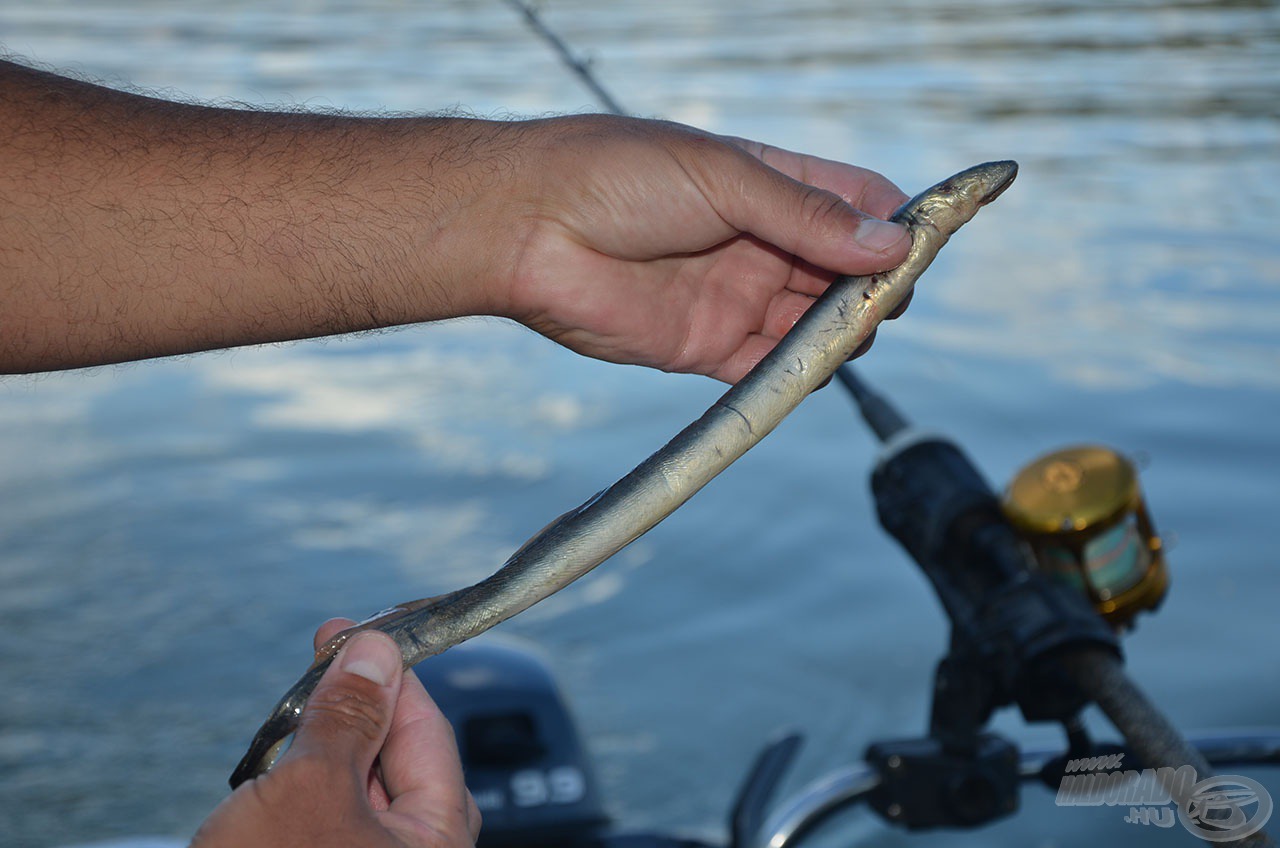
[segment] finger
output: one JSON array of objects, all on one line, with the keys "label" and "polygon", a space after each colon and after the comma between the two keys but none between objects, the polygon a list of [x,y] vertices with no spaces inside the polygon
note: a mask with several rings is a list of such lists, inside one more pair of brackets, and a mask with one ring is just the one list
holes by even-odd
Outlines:
[{"label": "finger", "polygon": [[478,840],[482,825],[482,817],[474,798],[468,790],[466,797],[468,809],[468,829],[473,841]]},{"label": "finger", "polygon": [[353,636],[337,655],[318,683],[303,711],[294,741],[281,763],[282,767],[289,761],[302,760],[316,763],[335,780],[348,780],[363,796],[367,791],[368,775],[392,724],[392,716],[401,682],[401,658],[399,649],[386,634],[371,631]]},{"label": "finger", "polygon": [[751,154],[767,165],[800,182],[833,192],[855,207],[877,218],[887,218],[908,199],[908,195],[884,176],[872,170],[796,152],[741,138],[729,138],[730,142]]},{"label": "finger", "polygon": [[338,617],[325,621],[317,631],[313,640],[313,649],[318,651],[321,647],[329,642],[338,633],[355,625],[355,621],[350,619]]},{"label": "finger", "polygon": [[856,209],[836,193],[799,182],[745,153],[722,155],[703,146],[683,151],[683,165],[717,213],[732,227],[755,236],[820,267],[847,274],[868,274],[892,268],[905,259],[911,241],[905,227],[873,218]]},{"label": "finger", "polygon": [[774,339],[780,339],[793,328],[795,324],[814,302],[815,298],[784,289],[774,297],[767,308],[761,332],[763,336]]},{"label": "finger", "polygon": [[424,821],[438,822],[441,826],[458,833],[471,830],[473,817],[475,826],[479,827],[479,810],[472,811],[473,802],[464,782],[462,768],[453,730],[414,673],[405,674],[392,726],[381,758],[382,776],[391,800],[390,811]]},{"label": "finger", "polygon": [[391,799],[390,795],[386,789],[379,773],[380,770],[376,762],[371,770],[367,780],[367,797],[370,808],[378,812],[390,810]]},{"label": "finger", "polygon": [[[371,768],[367,780],[367,796],[370,806],[375,810],[387,810],[389,803],[387,793],[378,773],[377,763]],[[313,647],[317,651],[331,640],[334,636],[356,624],[354,620],[339,617],[328,620],[322,624],[315,634],[313,641]]]},{"label": "finger", "polygon": [[[378,774],[378,763],[375,762],[369,771],[366,794],[369,799],[369,806],[377,810],[386,810],[389,803],[387,796],[387,788],[383,787],[383,782]],[[356,625],[356,621],[349,619],[329,619],[316,630],[315,637],[312,641],[312,647],[317,651],[344,630]]]},{"label": "finger", "polygon": [[743,377],[776,346],[778,340],[758,333],[754,333],[747,336],[742,345],[722,363],[720,367],[709,376],[730,384],[735,384]]},{"label": "finger", "polygon": [[864,340],[848,359],[847,361],[851,361],[862,356],[870,350],[875,340],[878,329],[872,331],[870,335]]},{"label": "finger", "polygon": [[837,276],[831,272],[804,261],[794,261],[792,265],[786,284],[787,289],[815,298],[824,293]]},{"label": "finger", "polygon": [[914,294],[914,289],[911,289],[903,299],[886,318],[886,320],[892,320],[901,316],[909,306]]}]

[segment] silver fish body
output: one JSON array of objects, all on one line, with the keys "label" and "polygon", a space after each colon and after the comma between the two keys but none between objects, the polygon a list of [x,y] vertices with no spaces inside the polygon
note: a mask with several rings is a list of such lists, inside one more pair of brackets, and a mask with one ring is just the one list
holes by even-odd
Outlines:
[{"label": "silver fish body", "polygon": [[908,226],[913,241],[907,259],[893,270],[866,277],[838,277],[767,356],[699,418],[620,480],[581,506],[559,518],[527,542],[494,575],[464,590],[394,608],[342,633],[320,650],[316,664],[286,693],[257,734],[231,778],[232,788],[268,770],[286,737],[295,730],[306,700],[345,639],[362,629],[382,629],[398,642],[406,668],[487,630],[573,582],[660,522],[776,427],[810,393],[827,381],[901,302],[950,236],[1014,181],[1017,163],[1005,161],[982,164],[958,173],[906,202],[890,219]]}]

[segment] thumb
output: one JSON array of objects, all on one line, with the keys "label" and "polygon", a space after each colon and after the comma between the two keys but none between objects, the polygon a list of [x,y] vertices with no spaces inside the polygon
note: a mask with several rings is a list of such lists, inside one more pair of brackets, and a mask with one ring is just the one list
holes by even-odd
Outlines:
[{"label": "thumb", "polygon": [[845,274],[864,274],[893,268],[905,258],[911,242],[906,227],[867,215],[835,192],[802,182],[770,167],[747,153],[735,150],[733,166],[719,169],[711,174],[704,192],[724,219],[738,230],[747,232],[819,267]]},{"label": "thumb", "polygon": [[355,635],[344,645],[313,691],[301,716],[299,728],[284,760],[302,758],[322,762],[326,772],[337,780],[348,775],[363,794],[370,769],[384,743],[390,728],[402,677],[402,661],[399,647],[387,636],[377,631],[367,631]]}]

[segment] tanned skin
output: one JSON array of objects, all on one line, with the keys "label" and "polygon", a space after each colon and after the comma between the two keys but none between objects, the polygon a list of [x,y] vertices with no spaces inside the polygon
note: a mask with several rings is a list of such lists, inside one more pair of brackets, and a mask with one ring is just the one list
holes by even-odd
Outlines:
[{"label": "tanned skin", "polygon": [[835,275],[883,271],[904,259],[908,240],[900,227],[880,223],[906,196],[876,173],[664,122],[592,116],[513,123],[447,118],[370,118],[244,111],[174,103],[103,88],[0,61],[0,373],[45,371],[481,314],[510,317],[586,355],[735,381],[766,353]]}]

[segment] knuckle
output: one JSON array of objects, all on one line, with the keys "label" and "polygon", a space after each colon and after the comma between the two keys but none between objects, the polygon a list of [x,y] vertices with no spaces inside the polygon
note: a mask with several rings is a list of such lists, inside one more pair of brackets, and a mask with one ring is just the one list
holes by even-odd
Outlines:
[{"label": "knuckle", "polygon": [[349,688],[333,688],[313,693],[301,718],[302,728],[335,730],[344,733],[353,733],[373,741],[381,739],[385,708],[378,698]]},{"label": "knuckle", "polygon": [[332,766],[321,758],[310,755],[301,755],[293,758],[281,764],[278,769],[279,779],[259,788],[259,796],[265,809],[287,809],[291,806],[297,806],[299,801],[289,799],[305,799],[323,793],[325,788],[331,784],[334,776]]},{"label": "knuckle", "polygon": [[802,204],[801,217],[805,224],[811,228],[829,227],[833,222],[852,213],[848,204],[839,196],[831,192],[813,187],[808,187],[805,193]]}]

